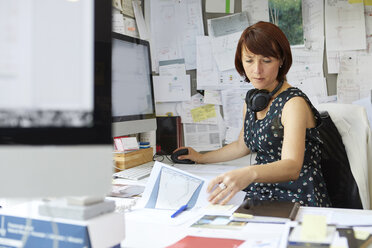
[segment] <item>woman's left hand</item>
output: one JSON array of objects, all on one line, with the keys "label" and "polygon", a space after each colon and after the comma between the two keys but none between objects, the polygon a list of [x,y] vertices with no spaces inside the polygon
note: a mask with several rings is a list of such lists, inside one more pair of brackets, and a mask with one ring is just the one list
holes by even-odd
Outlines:
[{"label": "woman's left hand", "polygon": [[247,167],[238,169],[230,171],[220,175],[215,178],[211,180],[206,191],[210,193],[208,200],[213,204],[219,203],[223,205],[229,202],[234,195],[241,190],[245,188],[254,181],[254,176],[249,167]]}]

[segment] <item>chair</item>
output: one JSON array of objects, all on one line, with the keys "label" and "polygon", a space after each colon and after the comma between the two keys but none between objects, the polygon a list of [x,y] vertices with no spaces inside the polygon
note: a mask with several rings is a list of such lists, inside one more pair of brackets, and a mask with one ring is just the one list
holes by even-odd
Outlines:
[{"label": "chair", "polygon": [[[318,105],[317,108],[321,113],[323,123],[319,129],[322,138],[324,142],[322,149],[323,154],[322,159],[322,170],[333,207],[344,208],[357,208],[370,209],[370,198],[371,189],[369,179],[371,176],[372,168],[372,137],[365,111],[363,107],[357,105],[345,104],[332,104],[328,103]],[[371,163],[369,167],[368,161]]]}]

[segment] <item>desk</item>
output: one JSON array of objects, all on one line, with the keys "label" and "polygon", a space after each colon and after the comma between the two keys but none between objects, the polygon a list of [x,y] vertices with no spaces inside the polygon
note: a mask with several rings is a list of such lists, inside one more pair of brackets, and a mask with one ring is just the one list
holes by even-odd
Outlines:
[{"label": "desk", "polygon": [[[136,220],[134,215],[128,214],[126,217],[126,239],[121,243],[122,247],[128,248],[137,247],[164,247],[173,244],[187,235],[205,236],[212,235],[212,234],[218,237],[242,239],[257,238],[270,232],[270,239],[266,241],[271,241],[277,239],[275,232],[276,229],[272,227],[279,224],[262,224],[262,230],[256,230],[261,228],[238,230],[224,230],[208,229],[195,228],[189,227],[198,219],[193,219],[188,222],[178,226],[172,226],[162,223],[146,223]],[[368,210],[355,210],[345,209],[325,208],[305,207],[301,207],[297,216],[296,221],[301,221],[303,215],[307,213],[325,215],[323,214],[332,215],[337,214],[346,218],[353,218],[357,216],[372,221],[372,211]],[[297,222],[293,222],[288,225],[294,226]],[[279,230],[283,228],[278,228],[278,235],[280,235]],[[273,228],[272,230],[265,230],[269,228]],[[251,235],[253,231],[255,235]]]},{"label": "desk", "polygon": [[[190,226],[199,219],[202,215],[191,218],[179,225],[173,225],[160,221],[146,221],[138,217],[136,211],[130,211],[125,213],[126,225],[126,233],[125,238],[121,245],[126,248],[135,247],[165,247],[174,243],[181,239],[187,235],[204,236],[210,236],[241,239],[260,238],[269,242],[275,242],[280,245],[276,247],[286,247],[287,234],[283,235],[281,231],[282,227],[278,228],[278,224],[261,224],[259,228],[253,224],[249,227],[243,230],[209,229],[194,228]],[[297,216],[296,221],[285,224],[288,226],[294,226],[301,221],[304,214],[310,214],[323,215],[327,216],[327,220],[328,224],[335,224],[350,225],[359,224],[372,226],[372,211],[368,210],[357,210],[329,208],[301,207]],[[246,166],[251,159],[248,157],[227,163],[228,170],[235,166]],[[191,169],[189,171],[198,166],[188,165]],[[183,165],[176,165],[176,167],[182,167]],[[155,215],[153,219],[159,219]],[[128,198],[124,200],[130,201]]]}]

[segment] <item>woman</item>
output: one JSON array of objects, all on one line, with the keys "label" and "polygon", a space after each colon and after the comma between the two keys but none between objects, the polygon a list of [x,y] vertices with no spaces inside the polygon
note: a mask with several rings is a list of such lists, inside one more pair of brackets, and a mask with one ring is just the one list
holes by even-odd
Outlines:
[{"label": "woman", "polygon": [[238,43],[235,59],[235,66],[237,70],[255,89],[247,93],[246,103],[244,107],[244,125],[237,140],[217,150],[202,154],[189,147],[189,154],[181,156],[178,159],[190,159],[198,163],[216,163],[236,159],[246,155],[252,151],[257,153],[256,164],[224,173],[213,179],[207,187],[210,193],[209,202],[225,204],[239,191],[245,189],[249,198],[259,200],[273,200],[298,202],[305,206],[331,206],[320,166],[320,146],[321,142],[317,128],[321,122],[320,115],[303,92],[297,88],[292,87],[286,80],[286,75],[292,63],[292,57],[289,43],[283,32],[276,25],[266,22],[259,22],[245,29]]}]

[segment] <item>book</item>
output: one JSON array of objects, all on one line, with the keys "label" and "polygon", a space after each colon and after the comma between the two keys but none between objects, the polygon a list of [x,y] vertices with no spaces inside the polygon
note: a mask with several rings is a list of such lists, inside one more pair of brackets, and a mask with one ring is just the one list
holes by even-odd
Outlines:
[{"label": "book", "polygon": [[300,205],[298,202],[276,201],[259,201],[253,202],[250,200],[245,200],[233,214],[232,217],[233,220],[239,220],[250,219],[253,223],[254,221],[267,222],[284,222],[295,219],[297,215]]},{"label": "book", "polygon": [[221,238],[203,237],[195,236],[186,236],[177,242],[169,246],[166,247],[169,248],[188,248],[203,247],[224,248],[235,248],[242,244],[244,240],[233,239]]}]

